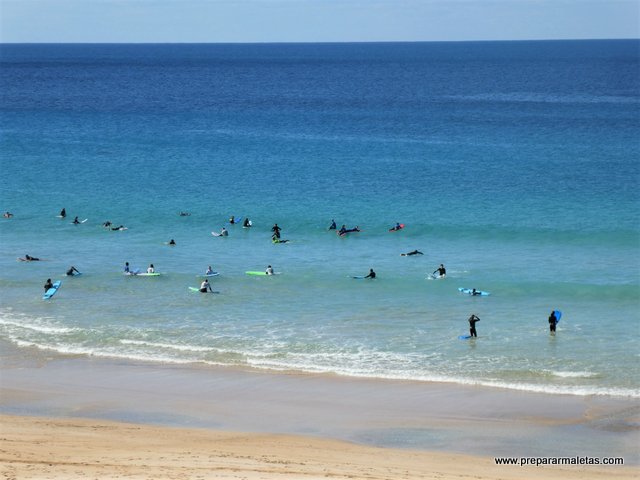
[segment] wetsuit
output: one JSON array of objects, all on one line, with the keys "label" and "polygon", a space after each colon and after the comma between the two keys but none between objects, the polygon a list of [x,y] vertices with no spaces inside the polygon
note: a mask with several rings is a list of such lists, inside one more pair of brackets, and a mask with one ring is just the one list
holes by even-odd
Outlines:
[{"label": "wetsuit", "polygon": [[475,324],[480,320],[476,315],[472,315],[469,318],[470,332],[470,336],[473,337],[477,337],[477,333],[476,331]]},{"label": "wetsuit", "polygon": [[53,288],[53,284],[52,284],[51,280],[49,280],[45,283],[44,288],[45,292],[46,292],[51,288]]},{"label": "wetsuit", "polygon": [[366,276],[363,278],[368,278],[375,279],[376,277],[376,273],[372,270],[370,270],[370,273]]},{"label": "wetsuit", "polygon": [[555,333],[556,331],[556,326],[558,322],[554,312],[552,312],[548,319],[550,330],[550,332]]}]

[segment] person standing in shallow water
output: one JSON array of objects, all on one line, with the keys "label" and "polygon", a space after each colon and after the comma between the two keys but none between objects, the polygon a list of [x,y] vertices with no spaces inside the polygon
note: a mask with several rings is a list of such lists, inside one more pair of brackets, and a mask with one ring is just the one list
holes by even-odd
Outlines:
[{"label": "person standing in shallow water", "polygon": [[558,320],[555,314],[555,311],[552,311],[548,319],[550,331],[550,333],[555,334],[556,330],[556,326],[558,322]]},{"label": "person standing in shallow water", "polygon": [[481,319],[474,314],[472,314],[468,319],[470,327],[470,336],[473,337],[477,337],[477,333],[476,331],[475,324]]}]

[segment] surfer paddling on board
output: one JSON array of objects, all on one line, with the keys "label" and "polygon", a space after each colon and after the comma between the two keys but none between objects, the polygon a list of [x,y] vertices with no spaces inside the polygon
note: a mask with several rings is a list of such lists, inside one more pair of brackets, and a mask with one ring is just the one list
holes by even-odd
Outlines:
[{"label": "surfer paddling on board", "polygon": [[207,291],[213,292],[212,289],[212,288],[207,278],[201,284],[199,291],[202,293],[207,293]]},{"label": "surfer paddling on board", "polygon": [[3,215],[3,217],[8,219],[13,217],[14,216],[11,212],[7,211],[5,211]]},{"label": "surfer paddling on board", "polygon": [[555,334],[556,330],[556,326],[558,322],[558,320],[555,314],[555,311],[552,311],[548,319],[549,326],[550,330],[550,333]]},{"label": "surfer paddling on board", "polygon": [[76,273],[79,274],[81,273],[73,266],[72,266],[66,271],[66,275],[69,276],[74,276]]},{"label": "surfer paddling on board", "polygon": [[25,254],[25,260],[28,261],[40,261],[40,258],[29,256],[31,255]]},{"label": "surfer paddling on board", "polygon": [[397,222],[395,226],[390,229],[390,231],[397,231],[402,229],[403,228],[399,222]]},{"label": "surfer paddling on board", "polygon": [[481,319],[474,314],[473,314],[468,318],[470,329],[470,336],[473,337],[477,337],[477,333],[476,331],[475,324]]},{"label": "surfer paddling on board", "polygon": [[399,254],[402,256],[408,256],[419,255],[423,255],[423,252],[417,250],[413,250],[413,251],[407,253]]},{"label": "surfer paddling on board", "polygon": [[376,278],[376,274],[372,268],[371,267],[369,274],[363,278],[368,279],[366,278],[374,279]]}]

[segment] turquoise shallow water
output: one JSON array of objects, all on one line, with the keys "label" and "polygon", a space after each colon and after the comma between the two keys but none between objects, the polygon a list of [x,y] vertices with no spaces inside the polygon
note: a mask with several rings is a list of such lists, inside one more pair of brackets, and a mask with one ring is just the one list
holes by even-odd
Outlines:
[{"label": "turquoise shallow water", "polygon": [[[0,223],[0,337],[17,345],[69,353],[164,362],[221,364],[358,376],[470,383],[554,393],[640,396],[637,335],[640,317],[639,141],[638,41],[601,41],[367,45],[75,45],[3,45],[0,50],[1,164],[5,179],[0,206],[16,215]],[[211,281],[218,295],[191,294],[207,264],[222,273]],[[142,269],[152,262],[163,275],[158,278],[125,277],[121,274],[125,260]],[[251,217],[254,228],[227,225],[229,238],[213,238],[231,215]],[[459,341],[471,312],[480,316],[477,341]],[[48,303],[40,299],[45,279],[63,279],[61,291]],[[363,231],[342,239],[326,229],[332,219]],[[552,308],[564,311],[556,336],[550,338],[546,319]],[[270,264],[283,275],[267,278],[244,275]],[[272,245],[269,230],[277,221],[288,244]],[[484,299],[459,294],[458,287],[475,287],[492,293]],[[425,278],[442,262],[449,272],[444,281]],[[371,267],[379,274],[375,281],[352,280],[349,276],[366,274]],[[106,219],[130,229],[118,233],[100,227]],[[36,264],[15,261],[26,253],[47,259]],[[62,278],[71,264],[84,273],[78,278]],[[69,224],[75,215],[90,219],[80,227]],[[396,221],[408,225],[401,232],[387,232]],[[400,257],[415,248],[425,256]],[[63,206],[71,218],[55,218]]]}]

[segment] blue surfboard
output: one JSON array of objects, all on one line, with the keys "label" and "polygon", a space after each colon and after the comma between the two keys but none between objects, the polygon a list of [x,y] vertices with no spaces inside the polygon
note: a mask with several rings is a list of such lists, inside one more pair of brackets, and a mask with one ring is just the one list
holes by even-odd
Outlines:
[{"label": "blue surfboard", "polygon": [[554,310],[554,313],[556,317],[556,324],[559,323],[560,320],[562,316],[562,312],[558,310]]},{"label": "blue surfboard", "polygon": [[471,335],[461,335],[457,338],[462,340],[469,339],[471,338]]},{"label": "blue surfboard", "polygon": [[62,282],[58,280],[58,281],[54,282],[52,287],[47,290],[43,296],[43,300],[47,300],[54,296],[60,287]]}]

